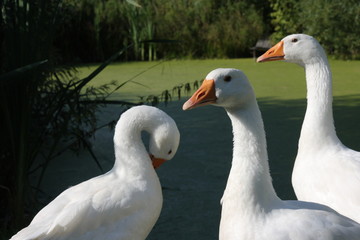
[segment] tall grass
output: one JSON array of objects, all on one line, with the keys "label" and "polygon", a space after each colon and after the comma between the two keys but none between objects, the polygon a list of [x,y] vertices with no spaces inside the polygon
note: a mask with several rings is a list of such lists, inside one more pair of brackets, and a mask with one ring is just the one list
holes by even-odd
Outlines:
[{"label": "tall grass", "polygon": [[[21,225],[24,211],[25,194],[28,190],[27,171],[35,154],[32,149],[37,148],[37,143],[32,141],[37,137],[32,134],[38,130],[34,127],[34,117],[32,113],[32,108],[38,100],[35,97],[39,87],[46,83],[46,78],[49,73],[44,64],[36,68],[31,66],[27,72],[24,66],[28,66],[41,60],[47,59],[47,53],[50,49],[54,28],[52,28],[56,17],[59,4],[59,1],[2,1],[1,4],[2,19],[1,20],[2,32],[4,36],[2,50],[2,61],[1,72],[9,74],[2,77],[0,93],[1,98],[0,105],[1,111],[4,115],[1,119],[1,129],[3,134],[0,141],[2,146],[0,156],[2,166],[7,166],[1,172],[1,184],[4,198],[1,199],[2,206],[5,206],[5,218],[1,218],[5,223],[12,222],[14,226]],[[46,66],[50,66],[48,62]]]},{"label": "tall grass", "polygon": [[[0,32],[5,36],[1,49],[3,53],[0,68],[0,109],[1,113],[0,122],[0,162],[1,166],[0,171],[0,232],[6,232],[10,229],[19,229],[29,222],[41,204],[38,200],[43,193],[39,187],[50,163],[58,156],[67,150],[74,150],[87,149],[100,170],[103,170],[92,150],[89,138],[99,128],[95,114],[103,104],[118,104],[130,107],[145,102],[155,105],[160,101],[170,101],[172,95],[171,91],[166,90],[160,95],[151,95],[134,103],[122,100],[108,99],[112,92],[128,84],[133,79],[128,79],[119,84],[113,82],[103,83],[95,87],[89,84],[103,69],[130,49],[134,49],[134,44],[129,44],[122,48],[84,77],[79,78],[76,69],[72,67],[57,66],[57,56],[54,41],[56,30],[62,23],[67,9],[61,0],[46,0],[18,1],[7,0],[0,2],[1,16],[1,27]],[[175,89],[189,89],[190,85],[179,86]],[[36,176],[37,182],[29,181]],[[108,125],[114,124],[110,120]]]},{"label": "tall grass", "polygon": [[[112,56],[88,75],[80,80],[77,76],[76,69],[69,67],[56,67],[57,54],[53,46],[56,30],[62,22],[65,13],[61,0],[23,0],[17,1],[5,0],[0,2],[1,22],[1,27],[0,31],[3,36],[0,81],[0,130],[1,134],[0,141],[0,202],[0,225],[2,230],[9,228],[18,228],[24,226],[32,216],[37,205],[37,201],[40,191],[39,186],[50,162],[57,156],[67,149],[77,150],[85,147],[91,154],[101,170],[87,138],[92,135],[97,128],[95,113],[101,104],[107,103],[106,98],[109,94],[111,87],[116,87],[114,83],[103,84],[96,87],[88,86],[89,82],[110,63],[132,47],[132,43],[126,46]],[[30,185],[29,178],[34,175],[39,176],[36,185]],[[135,104],[124,101],[116,101],[116,104],[131,106]]]}]

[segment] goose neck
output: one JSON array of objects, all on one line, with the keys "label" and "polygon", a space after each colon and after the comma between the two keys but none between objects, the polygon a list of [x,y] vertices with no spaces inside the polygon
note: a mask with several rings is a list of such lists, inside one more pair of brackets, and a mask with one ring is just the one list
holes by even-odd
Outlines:
[{"label": "goose neck", "polygon": [[126,169],[130,169],[137,174],[152,168],[151,161],[148,153],[143,143],[141,135],[142,131],[148,132],[151,134],[154,127],[154,122],[150,120],[149,116],[130,115],[126,115],[126,111],[118,122],[115,128],[114,142],[115,154],[115,162],[113,170],[117,172],[122,171],[126,168]]},{"label": "goose neck", "polygon": [[305,66],[307,89],[307,108],[303,124],[300,140],[300,146],[303,144],[307,144],[315,141],[319,143],[327,143],[327,140],[332,141],[336,140],[336,135],[333,121],[332,102],[332,80],[330,68],[326,57],[320,57],[318,60]]},{"label": "goose neck", "polygon": [[332,103],[332,77],[330,68],[327,59],[319,58],[318,60],[305,66],[306,79],[307,87],[307,95],[308,103],[315,104],[321,104],[326,105],[331,107]]},{"label": "goose neck", "polygon": [[252,209],[252,207],[259,209],[264,209],[278,199],[271,182],[271,177],[269,171],[268,157],[266,147],[265,133],[260,111],[255,99],[252,103],[245,107],[234,111],[227,111],[232,123],[234,139],[234,144],[232,165],[227,184],[222,201],[224,205],[231,202],[245,209]]}]

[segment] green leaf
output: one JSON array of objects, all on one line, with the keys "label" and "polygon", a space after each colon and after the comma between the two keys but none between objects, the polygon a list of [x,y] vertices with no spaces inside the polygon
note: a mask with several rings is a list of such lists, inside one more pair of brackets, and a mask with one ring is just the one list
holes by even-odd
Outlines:
[{"label": "green leaf", "polygon": [[143,7],[135,1],[133,0],[126,0],[128,3],[136,7],[141,8]]}]

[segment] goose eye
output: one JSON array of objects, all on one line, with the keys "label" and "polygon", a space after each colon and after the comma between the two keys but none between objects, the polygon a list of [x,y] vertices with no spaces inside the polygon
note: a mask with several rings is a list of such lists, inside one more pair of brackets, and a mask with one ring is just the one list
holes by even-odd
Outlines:
[{"label": "goose eye", "polygon": [[232,78],[230,77],[232,76],[226,76],[224,79],[225,82],[230,82]]},{"label": "goose eye", "polygon": [[168,154],[170,155],[172,152],[172,150],[169,150]]},{"label": "goose eye", "polygon": [[294,38],[290,41],[294,43],[298,41],[298,39],[296,38]]}]

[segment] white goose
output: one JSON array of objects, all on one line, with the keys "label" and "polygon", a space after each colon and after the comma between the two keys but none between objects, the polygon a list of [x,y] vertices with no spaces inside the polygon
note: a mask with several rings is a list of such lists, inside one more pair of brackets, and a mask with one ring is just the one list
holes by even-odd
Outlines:
[{"label": "white goose", "polygon": [[299,64],[305,68],[307,88],[307,108],[301,131],[298,148],[298,151],[292,175],[292,183],[298,200],[311,201],[327,205],[344,215],[360,223],[360,152],[354,151],[344,146],[338,138],[335,131],[332,108],[332,76],[325,52],[318,42],[313,37],[303,34],[294,34],[286,37],[264,54],[258,58],[258,62],[282,60]]},{"label": "white goose", "polygon": [[[154,168],[173,157],[177,150],[180,136],[175,122],[166,114],[157,108],[146,106],[134,107],[122,114],[116,126],[114,136],[115,156],[116,160],[113,168],[105,174],[81,183],[66,190],[39,212],[28,226],[13,236],[11,240],[49,239],[54,240],[66,239],[87,240],[141,240],[145,239],[158,219],[162,206],[162,193],[160,183]],[[150,135],[149,151],[151,155],[150,158],[140,136],[142,131],[147,131]]]},{"label": "white goose", "polygon": [[222,199],[222,209],[219,238],[221,240],[268,240],[324,240],[335,239],[342,240],[360,240],[360,225],[352,220],[341,215],[326,206],[315,203],[296,201],[282,201],[276,194],[272,185],[269,169],[264,127],[260,111],[258,107],[254,92],[244,73],[235,69],[216,69],[209,73],[199,89],[183,106],[185,110],[209,104],[224,107],[232,122],[234,138],[233,160],[226,187]]}]

